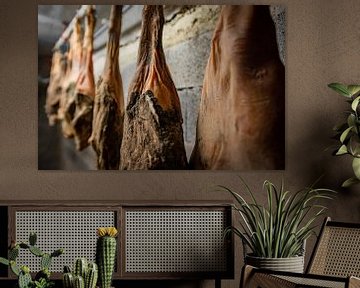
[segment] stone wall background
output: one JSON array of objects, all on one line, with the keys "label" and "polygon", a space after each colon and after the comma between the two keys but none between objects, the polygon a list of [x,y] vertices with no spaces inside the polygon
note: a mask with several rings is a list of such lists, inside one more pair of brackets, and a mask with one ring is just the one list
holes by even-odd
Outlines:
[{"label": "stone wall background", "polygon": [[[188,158],[191,154],[195,140],[197,115],[201,95],[203,78],[210,51],[212,35],[221,9],[220,5],[190,5],[184,6],[166,5],[164,9],[166,23],[164,27],[163,38],[163,44],[167,62],[181,102],[183,118],[183,126],[185,146]],[[135,73],[137,56],[141,26],[142,5],[127,6],[123,13],[119,60],[125,96],[127,98],[129,85]],[[95,169],[95,154],[90,147],[82,152],[77,152],[72,140],[56,137],[61,143],[60,159],[53,159],[59,162],[58,169]],[[99,32],[95,33],[93,58],[95,78],[96,81],[103,70],[105,62],[107,30],[100,28]],[[286,15],[284,6],[270,6],[271,13],[277,28],[277,34],[281,59],[285,60],[285,41]],[[102,18],[106,15],[107,7],[100,7]],[[51,134],[43,135],[39,132],[39,137],[47,137]],[[56,165],[52,164],[48,167],[53,170]],[[38,164],[45,169],[47,165]],[[44,134],[49,133],[48,128],[43,127],[47,129]],[[48,165],[50,160],[46,157]],[[101,23],[105,20],[98,19]]]}]

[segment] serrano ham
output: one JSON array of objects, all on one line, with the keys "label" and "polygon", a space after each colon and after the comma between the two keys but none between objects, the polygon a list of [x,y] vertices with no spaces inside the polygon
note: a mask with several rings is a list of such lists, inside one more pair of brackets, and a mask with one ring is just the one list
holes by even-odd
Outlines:
[{"label": "serrano ham", "polygon": [[74,116],[71,123],[74,130],[76,147],[80,151],[87,147],[89,145],[88,140],[91,134],[92,129],[93,107],[93,102],[95,94],[95,87],[92,56],[93,56],[93,37],[95,26],[95,10],[93,5],[89,5],[86,16],[86,24],[84,36],[82,56],[82,68],[75,87],[74,102],[75,107]]},{"label": "serrano ham", "polygon": [[74,129],[72,123],[75,111],[75,88],[80,72],[82,53],[82,40],[83,34],[81,26],[80,19],[76,18],[74,26],[69,42],[68,65],[66,74],[65,79],[63,84],[63,88],[59,111],[59,119],[62,119],[62,130],[64,137],[68,138],[72,138],[74,135]]},{"label": "serrano ham", "polygon": [[49,125],[53,126],[58,119],[58,111],[60,104],[60,99],[62,94],[63,82],[65,77],[66,69],[66,58],[63,53],[58,50],[56,50],[53,55],[52,60],[52,68],[51,66],[49,85],[47,89],[47,94],[45,107],[45,111],[47,115],[49,121]]},{"label": "serrano ham", "polygon": [[143,9],[143,18],[138,55],[136,75],[129,88],[129,94],[124,123],[124,133],[121,150],[121,169],[183,169],[187,167],[187,162],[184,145],[180,102],[166,62],[162,44],[162,35],[164,22],[163,7],[159,5],[146,5]]},{"label": "serrano ham", "polygon": [[119,44],[121,29],[122,5],[113,5],[111,9],[110,19],[109,34],[106,59],[104,70],[97,83],[94,105],[93,122],[92,134],[89,140],[97,154],[97,165],[98,169],[119,169],[120,159],[120,152],[123,130],[124,104],[124,99],[122,81],[119,66]]},{"label": "serrano ham", "polygon": [[279,58],[274,24],[270,15],[269,6],[259,5],[223,6],[212,41],[210,54],[205,74],[197,124],[197,133],[195,146],[191,157],[190,164],[193,169],[236,169],[241,170],[264,169],[284,169],[285,131],[285,76],[284,67]]}]

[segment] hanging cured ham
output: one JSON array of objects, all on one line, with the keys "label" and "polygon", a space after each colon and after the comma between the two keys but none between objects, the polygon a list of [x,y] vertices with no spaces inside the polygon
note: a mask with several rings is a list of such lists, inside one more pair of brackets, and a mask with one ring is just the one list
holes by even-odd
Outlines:
[{"label": "hanging cured ham", "polygon": [[47,94],[45,107],[45,111],[47,115],[49,121],[49,125],[54,125],[58,119],[58,111],[60,103],[60,99],[62,94],[63,81],[65,77],[66,69],[66,56],[58,50],[56,50],[53,55],[52,60],[52,68],[51,66],[49,85],[47,89]]},{"label": "hanging cured ham", "polygon": [[63,85],[63,89],[61,98],[60,103],[59,114],[58,118],[62,120],[62,132],[65,138],[72,138],[74,135],[74,129],[72,123],[75,111],[75,88],[80,72],[81,63],[82,57],[82,42],[83,34],[81,26],[80,19],[76,18],[74,26],[69,42],[68,64],[65,79]]},{"label": "hanging cured ham", "polygon": [[94,105],[93,122],[92,134],[89,140],[97,154],[97,165],[98,169],[119,169],[120,159],[120,151],[123,131],[124,101],[122,81],[119,66],[119,45],[121,30],[122,5],[113,5],[111,9],[110,19],[109,34],[106,59],[104,70],[97,83]]},{"label": "hanging cured ham", "polygon": [[197,124],[197,133],[195,146],[191,157],[190,164],[194,169],[236,169],[241,170],[264,169],[284,169],[285,131],[284,127],[285,119],[285,81],[284,67],[279,58],[274,24],[270,15],[269,6],[259,5],[223,6],[212,41],[210,55],[205,74]]},{"label": "hanging cured ham", "polygon": [[89,5],[87,10],[86,19],[86,24],[84,36],[82,56],[82,65],[80,75],[76,84],[74,97],[75,105],[75,110],[73,119],[71,123],[74,130],[76,147],[80,151],[87,147],[89,145],[88,141],[92,130],[93,108],[93,103],[95,95],[95,87],[92,56],[93,56],[93,37],[95,26],[95,10],[93,6]]},{"label": "hanging cured ham", "polygon": [[177,92],[166,64],[164,52],[162,46],[162,35],[164,22],[163,7],[159,5],[146,5],[143,10],[143,18],[138,55],[136,75],[129,88],[129,94],[124,123],[124,133],[121,151],[121,169],[185,169],[187,165],[183,137],[181,107]]}]

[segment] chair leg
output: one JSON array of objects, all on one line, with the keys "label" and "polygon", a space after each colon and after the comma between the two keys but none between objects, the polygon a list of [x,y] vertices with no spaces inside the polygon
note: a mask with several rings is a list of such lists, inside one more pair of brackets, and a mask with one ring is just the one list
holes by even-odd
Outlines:
[{"label": "chair leg", "polygon": [[221,279],[220,278],[216,278],[215,281],[215,288],[221,288]]},{"label": "chair leg", "polygon": [[241,275],[240,284],[240,288],[244,288],[248,287],[249,283],[251,279],[251,275],[253,274],[254,267],[253,267],[249,265],[244,265],[244,268],[243,266]]}]

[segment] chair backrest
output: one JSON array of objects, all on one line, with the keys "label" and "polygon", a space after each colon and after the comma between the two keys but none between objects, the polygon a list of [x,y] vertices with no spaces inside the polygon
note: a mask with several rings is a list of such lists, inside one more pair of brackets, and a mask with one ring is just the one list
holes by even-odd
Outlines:
[{"label": "chair backrest", "polygon": [[360,277],[360,223],[353,223],[333,222],[330,218],[326,218],[323,225],[311,259],[308,266],[307,273],[322,275],[337,276],[353,276]]}]

